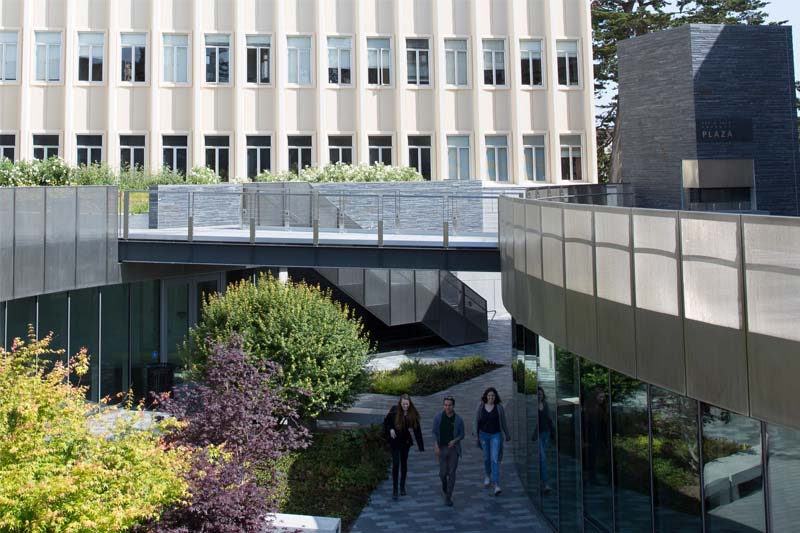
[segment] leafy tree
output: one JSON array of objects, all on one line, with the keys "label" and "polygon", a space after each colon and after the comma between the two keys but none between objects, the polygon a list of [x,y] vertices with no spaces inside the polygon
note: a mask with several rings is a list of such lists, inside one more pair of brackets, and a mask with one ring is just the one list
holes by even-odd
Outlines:
[{"label": "leafy tree", "polygon": [[277,380],[281,367],[274,363],[264,363],[258,367],[248,361],[240,336],[234,334],[230,340],[212,347],[199,383],[175,398],[163,398],[160,408],[182,421],[182,428],[166,436],[167,443],[193,449],[192,468],[186,477],[192,497],[189,502],[171,508],[152,529],[161,532],[201,532],[228,533],[259,531],[266,525],[268,513],[276,511],[279,498],[278,489],[281,485],[276,466],[280,460],[289,454],[308,445],[309,434],[305,428],[299,425],[295,402],[286,399],[288,391],[280,387]]},{"label": "leafy tree", "polygon": [[129,411],[123,417],[114,409],[94,406],[85,402],[85,388],[71,385],[67,379],[69,371],[82,377],[88,369],[88,356],[84,350],[71,359],[69,367],[57,361],[53,366],[45,361],[58,358],[64,351],[50,350],[51,335],[37,341],[32,333],[28,344],[16,339],[10,351],[0,350],[0,499],[0,532],[42,532],[125,531],[139,523],[159,517],[162,506],[183,499],[186,487],[181,475],[186,465],[181,448],[165,449],[157,433],[167,430],[168,422],[152,422],[151,431],[137,430],[135,424],[142,423],[142,412]]},{"label": "leafy tree", "polygon": [[765,0],[676,0],[672,2],[665,0],[594,0],[592,6],[595,90],[596,97],[609,102],[600,108],[597,118],[598,168],[600,181],[616,181],[620,179],[618,131],[615,126],[618,120],[618,102],[616,92],[618,77],[617,42],[625,39],[690,23],[747,24],[761,25],[766,23],[767,15],[763,9],[769,2]]},{"label": "leafy tree", "polygon": [[184,350],[188,365],[195,371],[204,367],[209,351],[206,339],[221,343],[235,332],[243,336],[243,348],[251,362],[261,367],[272,361],[280,364],[282,380],[289,390],[302,389],[306,394],[292,394],[299,403],[301,415],[313,417],[324,411],[343,407],[351,404],[357,393],[367,388],[365,366],[369,359],[371,348],[360,321],[355,319],[351,310],[331,300],[330,293],[304,283],[283,283],[270,276],[261,276],[255,284],[245,281],[229,286],[225,295],[212,295],[205,302],[202,319],[190,334],[190,341]]}]

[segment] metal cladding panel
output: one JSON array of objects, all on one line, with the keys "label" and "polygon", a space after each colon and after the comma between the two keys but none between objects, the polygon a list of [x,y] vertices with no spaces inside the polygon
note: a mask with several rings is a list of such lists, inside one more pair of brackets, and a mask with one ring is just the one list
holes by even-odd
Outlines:
[{"label": "metal cladding panel", "polygon": [[682,394],[686,394],[686,380],[683,335],[683,321],[680,311],[679,282],[679,251],[677,239],[677,212],[659,212],[647,210],[633,210],[633,226],[636,309],[637,373],[638,378]]},{"label": "metal cladding panel", "polygon": [[45,191],[46,198],[45,203],[46,207],[45,286],[45,292],[56,292],[74,288],[76,269],[77,188],[47,187]]},{"label": "metal cladding panel", "polygon": [[749,414],[753,417],[800,429],[800,395],[797,391],[797,377],[800,373],[800,342],[750,332],[748,336],[750,399]]},{"label": "metal cladding panel", "polygon": [[525,263],[526,259],[525,248],[525,202],[519,201],[514,204],[513,239],[513,247],[512,251],[513,257],[513,265],[516,270],[521,272],[525,272]]},{"label": "metal cladding panel", "polygon": [[410,324],[415,322],[414,279],[414,274],[413,270],[405,270],[393,269],[390,272],[391,288],[391,325]]},{"label": "metal cladding panel", "polygon": [[15,241],[14,252],[14,299],[43,293],[44,286],[45,246],[45,188],[17,188],[16,193],[14,216]]},{"label": "metal cladding panel", "polygon": [[107,277],[107,256],[108,252],[107,239],[107,198],[106,187],[79,187],[78,192],[77,258],[76,288],[101,285],[105,284]]},{"label": "metal cladding panel", "polygon": [[545,305],[544,284],[539,278],[527,276],[527,295],[521,293],[520,298],[527,298],[529,309],[529,323],[525,325],[532,331],[545,333],[545,317],[547,310]]},{"label": "metal cladding panel", "polygon": [[527,296],[529,292],[528,284],[531,279],[524,271],[520,271],[515,269],[512,274],[514,281],[514,288],[515,308],[517,320],[522,324],[530,324],[534,310],[531,300]]},{"label": "metal cladding panel", "polygon": [[391,325],[390,306],[390,295],[389,270],[385,269],[366,269],[364,276],[364,306],[374,315],[379,318],[385,323]]},{"label": "metal cladding panel", "polygon": [[594,291],[593,216],[590,208],[571,206],[564,208],[564,249],[565,271],[567,348],[576,353],[591,357],[596,351],[596,316]]},{"label": "metal cladding panel", "polygon": [[510,275],[512,263],[513,259],[509,250],[510,235],[513,231],[513,227],[509,224],[509,219],[513,217],[513,199],[505,197],[500,197],[498,203],[498,231],[499,247],[501,258],[501,290],[504,307],[512,314],[516,316],[516,308],[513,293],[513,284],[514,280]]},{"label": "metal cladding panel", "polygon": [[566,330],[564,281],[563,230],[562,207],[542,206],[542,247],[543,269],[543,293],[544,331],[550,340],[565,347],[567,334]]},{"label": "metal cladding panel", "polygon": [[107,227],[106,236],[108,249],[107,258],[107,284],[117,284],[122,282],[121,271],[118,254],[119,218],[119,212],[118,191],[117,187],[106,187],[107,203]]},{"label": "metal cladding panel", "polygon": [[542,318],[544,313],[543,296],[541,288],[542,268],[541,212],[540,206],[533,204],[527,204],[526,209],[525,247],[526,255],[525,263],[526,269],[525,283],[518,293],[520,299],[524,299],[527,303],[527,319],[526,326],[533,331],[542,331],[543,323]]},{"label": "metal cladding panel", "polygon": [[597,307],[597,349],[595,357],[589,357],[598,363],[631,376],[637,376],[636,359],[636,345],[634,307],[599,298],[596,303]]},{"label": "metal cladding panel", "polygon": [[357,268],[339,268],[339,281],[338,286],[354,299],[358,304],[363,304],[365,292],[364,285],[364,276],[365,270]]},{"label": "metal cladding panel", "polygon": [[597,329],[595,303],[596,299],[592,296],[579,292],[566,290],[566,321],[567,341],[566,345],[569,350],[593,360],[597,350]]},{"label": "metal cladding panel", "polygon": [[416,270],[414,274],[416,282],[414,286],[415,292],[416,318],[416,322],[435,321],[439,319],[438,304],[439,280],[438,271],[430,270]]},{"label": "metal cladding panel", "polygon": [[735,215],[682,213],[680,220],[685,324],[685,341],[687,393],[697,399],[744,414],[748,412],[747,362],[745,336],[742,326],[743,305],[741,280],[740,217]]},{"label": "metal cladding panel", "polygon": [[[0,188],[0,301],[9,300],[13,298],[13,262],[14,254],[13,250],[14,234],[14,188]],[[0,338],[0,344],[4,341]]]}]

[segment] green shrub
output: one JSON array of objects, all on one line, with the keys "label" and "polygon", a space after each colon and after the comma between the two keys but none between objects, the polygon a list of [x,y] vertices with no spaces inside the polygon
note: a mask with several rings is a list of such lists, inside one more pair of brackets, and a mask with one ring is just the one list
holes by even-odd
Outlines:
[{"label": "green shrub", "polygon": [[208,354],[207,338],[221,343],[236,331],[244,337],[244,349],[255,362],[268,360],[279,363],[283,369],[283,376],[287,385],[309,391],[298,398],[303,416],[315,416],[324,411],[342,408],[352,403],[356,394],[366,388],[366,373],[364,368],[370,357],[371,347],[360,321],[355,319],[350,309],[331,300],[330,292],[302,283],[282,283],[271,276],[261,276],[255,284],[245,281],[229,286],[225,295],[211,295],[204,304],[202,319],[190,334],[190,340],[183,350],[190,370],[202,369]]},{"label": "green shrub", "polygon": [[377,182],[400,181],[422,181],[423,177],[412,167],[402,167],[386,166],[381,164],[373,165],[349,165],[341,163],[327,165],[323,167],[307,167],[298,173],[284,172],[273,174],[269,172],[262,173],[256,177],[254,181],[263,182],[298,181],[312,183],[335,182]]},{"label": "green shrub", "polygon": [[490,362],[479,356],[470,356],[461,359],[430,364],[423,363],[418,360],[403,362],[397,370],[375,372],[371,376],[370,392],[381,394],[396,395],[404,393],[412,395],[429,395],[443,390],[503,366]]},{"label": "green shrub", "polygon": [[72,170],[71,180],[69,184],[74,185],[117,185],[117,177],[109,166],[105,164],[92,164],[87,166],[81,166]]}]

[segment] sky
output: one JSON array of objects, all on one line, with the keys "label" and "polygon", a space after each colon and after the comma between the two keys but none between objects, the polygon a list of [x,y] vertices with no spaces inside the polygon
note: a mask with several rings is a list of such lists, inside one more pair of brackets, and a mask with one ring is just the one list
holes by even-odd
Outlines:
[{"label": "sky", "polygon": [[777,21],[786,20],[788,25],[793,26],[793,34],[794,62],[795,78],[800,80],[800,0],[771,0],[766,9],[770,16],[770,20]]}]

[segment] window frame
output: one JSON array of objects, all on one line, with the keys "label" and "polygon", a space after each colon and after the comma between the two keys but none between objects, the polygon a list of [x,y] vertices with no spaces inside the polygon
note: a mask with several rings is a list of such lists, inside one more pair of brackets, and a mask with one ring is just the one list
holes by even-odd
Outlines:
[{"label": "window frame", "polygon": [[[471,42],[469,36],[453,36],[443,38],[443,46],[445,53],[445,76],[444,83],[445,87],[453,89],[471,89],[470,65]],[[466,83],[462,84],[458,84],[458,55],[464,53],[464,65],[465,69]],[[447,78],[447,67],[451,54],[453,58],[455,83],[450,83]],[[447,49],[447,46],[448,41],[462,41],[466,43],[466,50]]]},{"label": "window frame", "polygon": [[[456,181],[470,181],[474,179],[472,171],[471,173],[472,165],[471,155],[472,143],[471,133],[448,133],[446,135],[448,170],[446,179]],[[449,158],[451,149],[456,150],[456,171],[457,177],[454,178],[450,177],[450,160]],[[465,150],[467,153],[467,177],[461,177],[461,151]],[[467,140],[467,146],[465,147],[450,144],[450,139],[457,137],[465,137]]]},{"label": "window frame", "polygon": [[[368,146],[367,161],[368,165],[372,166],[380,163],[386,166],[393,166],[394,164],[392,155],[395,148],[395,140],[393,134],[377,133],[367,135],[367,142]],[[388,146],[384,145],[372,145],[369,139],[378,137],[388,138],[390,142]],[[378,160],[374,162],[371,162],[371,153],[373,149],[378,150]],[[384,162],[385,151],[388,151],[389,157],[389,162],[388,164]]]},{"label": "window frame", "polygon": [[[130,161],[134,161],[134,150],[142,149],[143,153],[143,159],[142,169],[147,169],[148,165],[147,155],[148,141],[148,132],[144,131],[137,131],[135,132],[122,132],[118,133],[120,157],[119,161],[120,163],[120,170],[124,170],[122,154],[123,150],[129,150]],[[144,146],[133,146],[122,143],[122,136],[140,136],[144,138]],[[135,164],[133,168],[129,165],[127,170],[131,170],[135,169]]]},{"label": "window frame", "polygon": [[[75,165],[80,166],[79,162],[80,158],[79,154],[82,149],[87,150],[85,166],[90,167],[93,163],[92,152],[99,149],[99,158],[96,159],[97,164],[102,164],[105,160],[105,150],[106,144],[105,133],[101,131],[89,131],[85,132],[75,133],[75,154],[76,156]],[[81,144],[78,139],[82,136],[100,137],[100,147],[86,144]]]},{"label": "window frame", "polygon": [[14,137],[14,144],[11,145],[7,144],[2,144],[0,141],[0,160],[7,157],[6,150],[11,149],[12,151],[12,157],[8,158],[13,162],[17,161],[18,150],[17,148],[18,140],[18,136],[16,132],[0,131],[0,137],[9,135]]},{"label": "window frame", "polygon": [[[581,39],[558,39],[555,41],[556,53],[556,84],[557,88],[562,89],[579,90],[583,88],[583,74],[581,66]],[[576,63],[576,68],[578,80],[574,85],[570,83],[571,79],[569,71],[569,65],[570,53],[567,51],[560,51],[558,47],[560,43],[575,43],[576,47],[575,59]],[[566,84],[562,84],[559,73],[559,63],[563,54],[565,54],[565,62]]]},{"label": "window frame", "polygon": [[[335,164],[340,161],[342,164],[357,165],[356,153],[356,149],[354,141],[355,135],[352,133],[330,133],[327,138],[328,142],[327,144],[328,150],[328,162],[331,164]],[[350,139],[350,146],[336,145],[332,145],[330,141],[332,137],[339,137],[341,138],[346,137]],[[342,159],[342,150],[350,150],[350,163],[345,163]],[[338,159],[335,163],[330,156],[332,150],[338,151]]]},{"label": "window frame", "polygon": [[[173,163],[177,163],[177,156],[178,150],[184,150],[185,152],[186,169],[182,173],[185,179],[191,167],[190,150],[192,141],[190,132],[161,132],[161,168],[169,168],[172,172],[181,173],[181,170],[175,168],[175,164],[171,166],[166,165],[164,155],[164,150],[170,150],[172,154]],[[164,142],[164,138],[168,136],[171,137],[185,137],[187,143],[183,146],[167,146]]]},{"label": "window frame", "polygon": [[[233,84],[234,68],[234,45],[232,45],[233,37],[233,33],[204,33],[204,45],[203,50],[206,63],[205,75],[203,77],[203,86],[229,86]],[[228,58],[228,77],[227,81],[220,81],[220,50],[227,50]],[[208,81],[208,71],[209,49],[214,49],[215,56],[214,81]],[[225,36],[228,40],[228,45],[218,44],[208,44],[207,40],[211,36]],[[191,62],[191,53],[189,56]]]},{"label": "window frame", "polygon": [[[204,166],[214,171],[217,176],[224,182],[228,182],[231,176],[232,150],[232,136],[230,132],[205,132],[203,135],[203,144]],[[223,151],[227,152],[227,167],[224,176],[220,171],[220,155]],[[208,137],[227,138],[227,145],[208,145]],[[210,150],[214,152],[214,166],[209,166],[208,154]]]},{"label": "window frame", "polygon": [[[252,179],[265,171],[272,172],[273,168],[272,162],[274,145],[273,143],[275,136],[273,132],[251,132],[245,134],[246,173],[248,178]],[[250,176],[249,167],[250,150],[255,150],[256,160],[256,166],[257,172],[254,176]],[[269,139],[269,145],[265,146],[251,145],[249,139],[252,137],[265,137]],[[266,167],[261,171],[262,165],[261,150],[267,150],[267,156]]]},{"label": "window frame", "polygon": [[[53,156],[60,157],[60,152],[63,141],[62,136],[60,132],[35,131],[31,133],[31,143],[32,149],[31,156],[33,160],[37,160],[34,154],[37,146],[38,146],[46,150],[45,154],[43,154],[45,157],[41,159],[37,159],[43,161],[48,159]],[[35,137],[40,135],[45,136],[56,136],[58,139],[58,145],[39,145],[35,144]],[[54,147],[56,151],[56,154],[47,155],[47,152]]]},{"label": "window frame", "polygon": [[520,85],[523,90],[539,90],[546,89],[547,85],[546,64],[546,52],[545,48],[546,44],[545,39],[541,37],[525,37],[519,39],[520,63],[524,60],[528,62],[531,75],[531,82],[533,82],[533,63],[534,59],[530,56],[534,53],[532,51],[522,49],[522,42],[539,42],[539,60],[541,76],[541,84],[536,84],[531,83],[529,84],[523,83],[521,69],[520,72]]},{"label": "window frame", "polygon": [[[247,33],[245,36],[245,84],[252,86],[273,86],[274,43],[274,35],[267,33]],[[248,57],[250,49],[256,51],[257,66],[256,81],[249,81],[249,66]],[[267,50],[268,54],[268,63],[267,81],[261,81],[260,59],[262,50]],[[248,37],[265,37],[269,39],[269,45],[261,44],[247,44]]]},{"label": "window frame", "polygon": [[[392,36],[380,35],[370,35],[366,37],[366,46],[367,54],[365,61],[367,72],[367,87],[374,89],[393,89],[396,76],[393,64],[394,62],[392,57],[395,44]],[[375,68],[377,69],[377,83],[371,83],[369,80],[369,75],[370,65],[369,61],[370,51],[375,51],[378,59],[378,64]],[[388,40],[389,44],[389,48],[369,48],[369,40]],[[388,82],[384,83],[383,76],[384,67],[383,60],[384,55],[383,50],[387,50],[388,62],[388,72],[389,78]]]},{"label": "window frame", "polygon": [[[486,177],[488,182],[495,183],[512,183],[512,169],[510,165],[512,161],[511,152],[510,134],[507,132],[493,132],[484,134],[484,140],[486,164]],[[500,150],[505,150],[506,162],[506,179],[499,179],[500,160],[499,157]],[[489,151],[494,150],[495,172],[495,176],[493,180],[489,171]],[[506,142],[505,146],[499,145],[491,145],[487,142],[489,137],[504,137]]]},{"label": "window frame", "polygon": [[[33,29],[33,51],[32,49],[33,62],[32,85],[56,85],[64,83],[65,34],[63,30],[39,29]],[[52,59],[51,54],[51,49],[56,47],[58,48],[58,75],[57,79],[49,79],[49,67]],[[45,79],[39,79],[37,70],[39,58],[39,47],[45,47]],[[57,34],[59,37],[59,44],[44,43],[40,44],[37,40],[37,34],[44,33]]]},{"label": "window frame", "polygon": [[[122,68],[124,51],[127,48],[131,49],[132,80],[123,80],[122,72],[120,72],[119,85],[147,85],[149,81],[150,51],[150,32],[124,31],[119,33],[120,45],[120,68]],[[126,35],[144,35],[145,39],[144,50],[144,80],[140,81],[136,81],[136,73],[135,49],[143,47],[138,45],[122,45],[122,38]]]},{"label": "window frame", "polygon": [[[77,52],[77,63],[75,82],[76,85],[86,85],[101,86],[106,84],[107,76],[106,68],[107,64],[106,55],[107,57],[108,36],[106,31],[77,30],[76,34],[77,38],[75,44],[75,48]],[[81,80],[80,77],[81,48],[84,46],[89,46],[89,66],[88,70],[89,76],[89,80]],[[101,80],[92,80],[94,69],[91,61],[94,57],[94,53],[98,47],[101,52]],[[92,44],[93,45],[80,45],[80,39],[81,34],[88,34],[103,35],[103,41],[102,45]]]},{"label": "window frame", "polygon": [[[508,53],[506,43],[507,39],[504,37],[486,37],[481,39],[482,56],[483,66],[482,72],[483,74],[483,86],[486,88],[498,88],[503,89],[509,87],[508,70]],[[485,77],[486,67],[485,54],[492,54],[492,73],[493,83],[486,83]],[[497,63],[496,54],[503,53],[503,84],[497,84]],[[499,41],[503,43],[503,51],[487,49],[483,46],[487,41]]]},{"label": "window frame", "polygon": [[[578,182],[586,182],[584,164],[585,157],[584,154],[585,139],[583,133],[573,132],[560,132],[559,137],[559,177],[561,181],[573,183]],[[570,177],[566,178],[563,175],[563,160],[564,158],[562,153],[564,149],[569,149],[568,155],[569,161]],[[574,152],[576,149],[579,153],[580,161],[579,170],[581,174],[581,179],[575,179],[574,176],[575,167]],[[576,145],[564,144],[562,140],[563,136],[577,136],[580,140],[580,145]]]},{"label": "window frame", "polygon": [[[433,88],[434,83],[434,72],[432,40],[432,36],[426,35],[405,35],[405,65],[406,83],[408,88],[415,89],[428,89]],[[420,57],[423,52],[427,52],[428,62],[428,74],[427,83],[420,82]],[[409,53],[414,53],[414,62],[416,77],[416,81],[412,82],[408,75],[408,70],[410,66],[409,59]],[[427,48],[409,48],[409,40],[423,40],[427,41]]]},{"label": "window frame", "polygon": [[[432,133],[409,133],[407,136],[407,143],[409,160],[408,167],[416,169],[419,174],[427,181],[433,181],[433,176],[435,168],[436,162],[434,158],[435,154],[434,149],[435,135]],[[428,152],[429,164],[429,176],[425,176],[422,162],[424,150]],[[429,145],[412,145],[411,140],[412,137],[427,137],[429,141]],[[412,164],[412,152],[416,152],[416,155],[419,168]]]},{"label": "window frame", "polygon": [[[191,33],[170,33],[161,33],[161,57],[162,61],[160,66],[161,80],[162,85],[167,86],[191,86],[192,82],[192,50],[193,42]],[[177,81],[177,54],[176,50],[186,48],[187,53],[186,70],[186,81]],[[166,55],[168,48],[172,54],[172,72],[173,80],[167,80],[165,75]],[[187,45],[183,45],[165,44],[165,37],[180,36],[187,38]]]},{"label": "window frame", "polygon": [[14,62],[14,79],[7,79],[5,69],[6,64],[5,60],[6,50],[6,46],[12,46],[10,43],[0,43],[0,84],[5,85],[14,85],[20,83],[20,61],[21,57],[20,42],[20,30],[17,28],[8,28],[2,29],[2,33],[16,34],[16,42],[12,45],[15,47]]},{"label": "window frame", "polygon": [[[328,74],[327,77],[327,85],[334,87],[342,87],[349,88],[355,86],[355,78],[354,73],[358,71],[354,68],[355,60],[354,62],[353,45],[355,38],[351,35],[334,34],[332,35],[326,35],[326,49],[328,53],[327,58],[328,65],[326,70]],[[350,82],[346,83],[341,82],[342,77],[341,70],[342,72],[341,61],[342,57],[341,53],[346,50],[348,52],[349,60]],[[333,50],[337,50],[337,64],[336,69],[338,82],[331,82],[330,77],[332,68],[330,62],[330,55]],[[345,48],[330,47],[330,38],[337,39],[350,39],[350,45],[349,49]]]},{"label": "window frame", "polygon": [[[289,172],[292,172],[291,165],[291,154],[293,150],[297,151],[298,159],[298,165],[297,174],[299,175],[306,166],[302,166],[302,159],[303,152],[307,150],[309,155],[309,166],[314,166],[314,150],[315,146],[314,141],[314,132],[299,132],[297,133],[286,133],[287,147],[287,159]],[[310,146],[302,146],[289,144],[292,137],[308,137],[310,140]]]},{"label": "window frame", "polygon": [[[315,64],[314,57],[315,40],[313,34],[286,34],[286,59],[287,63],[286,78],[288,87],[298,88],[301,87],[306,88],[315,86],[314,65]],[[307,38],[309,42],[308,54],[309,58],[309,79],[308,83],[301,83],[301,55],[300,50],[305,50],[300,48],[289,46],[289,39],[293,38]],[[297,50],[297,81],[291,81],[289,68],[291,64],[290,55],[292,50]]]},{"label": "window frame", "polygon": [[[532,133],[524,133],[522,137],[522,143],[523,163],[525,170],[525,180],[534,183],[547,183],[550,181],[548,177],[547,151],[548,143],[548,137],[546,132],[534,132]],[[537,179],[536,172],[537,152],[537,148],[543,149],[542,158],[544,171],[544,175],[542,180]],[[542,137],[542,145],[529,144],[524,141],[529,137]],[[527,152],[530,148],[532,157],[531,159],[532,165],[531,173],[532,179],[529,177],[527,163]]]}]

